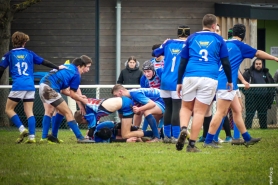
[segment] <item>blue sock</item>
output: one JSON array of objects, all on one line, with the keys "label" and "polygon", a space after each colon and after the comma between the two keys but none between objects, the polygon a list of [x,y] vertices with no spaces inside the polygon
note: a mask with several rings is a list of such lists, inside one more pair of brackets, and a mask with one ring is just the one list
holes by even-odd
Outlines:
[{"label": "blue sock", "polygon": [[84,138],[80,130],[79,129],[75,120],[71,121],[69,121],[68,124],[70,128],[71,128],[75,135],[77,139],[84,139]]},{"label": "blue sock", "polygon": [[28,118],[28,123],[29,135],[35,135],[36,123],[35,117],[33,116],[32,116]]},{"label": "blue sock", "polygon": [[158,128],[162,128],[164,124],[164,119],[162,117],[159,122]]},{"label": "blue sock", "polygon": [[246,132],[242,134],[243,139],[247,142],[251,140],[251,136],[250,135],[248,132]]},{"label": "blue sock", "polygon": [[147,137],[153,137],[153,132],[149,130],[147,131],[142,131],[144,132],[144,136]]},{"label": "blue sock", "polygon": [[237,127],[235,123],[233,121],[234,135],[234,139],[239,139],[240,137],[240,132]]},{"label": "blue sock", "polygon": [[180,131],[180,126],[172,126],[172,134],[175,139],[177,139],[179,137]]},{"label": "blue sock", "polygon": [[171,138],[171,124],[169,125],[164,125],[163,129],[164,128],[163,130],[164,132],[164,136],[165,136],[169,138]]},{"label": "blue sock", "polygon": [[148,126],[148,122],[146,118],[145,118],[143,123],[142,130],[145,130],[146,131]]},{"label": "blue sock", "polygon": [[[61,124],[64,117],[62,114],[57,113],[55,117],[54,122],[53,122],[52,123],[52,135],[57,138],[59,128]],[[52,118],[52,122],[53,120]]]},{"label": "blue sock", "polygon": [[18,115],[16,113],[12,118],[11,116],[11,120],[16,126],[18,128],[23,125],[22,124],[22,123]]},{"label": "blue sock", "polygon": [[53,125],[55,122],[56,114],[55,116],[52,116],[51,123],[52,124],[51,126],[53,129]]},{"label": "blue sock", "polygon": [[208,131],[205,141],[205,143],[208,144],[212,143],[214,136],[212,133],[211,135]]},{"label": "blue sock", "polygon": [[44,115],[42,123],[42,139],[43,139],[47,138],[49,129],[50,127],[51,117],[50,117],[46,115]]},{"label": "blue sock", "polygon": [[160,139],[160,135],[158,131],[155,118],[154,119],[153,115],[149,114],[151,115],[149,115],[145,117],[149,124],[152,130],[153,134],[153,136],[159,139]]},{"label": "blue sock", "polygon": [[215,134],[213,139],[214,141],[218,141],[219,135],[222,129],[224,123],[225,117],[222,119],[222,121],[218,129]]}]

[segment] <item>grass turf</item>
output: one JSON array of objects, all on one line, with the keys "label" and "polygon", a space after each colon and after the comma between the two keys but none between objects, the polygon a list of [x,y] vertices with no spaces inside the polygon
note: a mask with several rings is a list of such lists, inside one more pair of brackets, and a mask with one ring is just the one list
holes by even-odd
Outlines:
[{"label": "grass turf", "polygon": [[[15,144],[16,137],[18,136],[18,132],[10,131],[0,131],[1,136],[0,145],[0,184],[26,185],[37,184],[43,185],[44,184],[77,184],[81,185],[86,184],[126,184],[130,185],[143,184],[167,185],[172,184],[177,185],[194,184],[221,184],[225,185],[250,184],[278,184],[278,167],[277,163],[278,159],[278,147],[277,143],[278,139],[277,130],[251,130],[249,133],[255,137],[263,137],[262,141],[258,144],[248,148],[244,146],[232,146],[229,144],[222,144],[222,149],[215,149],[203,148],[201,142],[196,145],[203,151],[200,153],[186,153],[185,149],[181,151],[177,151],[174,144],[152,143],[123,143],[101,144],[77,144],[73,133],[69,131],[60,131],[59,138],[64,140],[64,143],[52,145],[46,144]],[[38,132],[37,141],[39,141],[40,132]]]}]

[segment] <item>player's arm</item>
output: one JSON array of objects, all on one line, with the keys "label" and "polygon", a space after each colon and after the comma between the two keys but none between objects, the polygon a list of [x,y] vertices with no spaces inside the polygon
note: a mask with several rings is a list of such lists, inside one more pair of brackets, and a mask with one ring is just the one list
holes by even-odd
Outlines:
[{"label": "player's arm", "polygon": [[7,54],[5,54],[2,58],[0,65],[0,80],[5,70],[9,65],[9,61],[8,58],[9,60],[9,55]]},{"label": "player's arm", "polygon": [[278,62],[278,58],[267,53],[261,50],[257,50],[256,55],[254,55],[258,58],[268,60],[276,60],[274,61]]},{"label": "player's arm", "polygon": [[72,89],[68,90],[70,91],[70,97],[76,101],[78,101],[82,102],[83,100],[83,98],[76,92],[77,90]]},{"label": "player's arm", "polygon": [[170,39],[166,39],[162,45],[158,48],[154,50],[153,49],[152,56],[154,57],[158,57],[162,55],[164,55],[164,48],[167,43],[167,41]]},{"label": "player's arm", "polygon": [[228,83],[232,83],[232,74],[231,67],[229,59],[229,57],[224,57],[226,58],[221,58],[221,63],[226,76],[228,81]]},{"label": "player's arm", "polygon": [[151,109],[155,107],[156,106],[155,102],[150,99],[149,99],[148,103],[144,104],[143,106],[139,107],[134,106],[133,109],[134,112],[137,113],[141,111],[143,111]]},{"label": "player's arm", "polygon": [[238,71],[238,78],[241,82],[243,85],[244,83],[245,89],[249,89],[250,87],[249,83],[245,80],[240,71]]},{"label": "player's arm", "polygon": [[66,67],[62,65],[58,66],[49,61],[44,59],[42,63],[41,64],[45,66],[50,68],[59,70],[65,68],[66,68]]},{"label": "player's arm", "polygon": [[70,96],[70,92],[69,88],[65,88],[67,89],[63,89],[62,88],[61,93],[67,96]]},{"label": "player's arm", "polygon": [[178,71],[178,77],[177,84],[182,84],[182,78],[186,69],[186,67],[188,63],[188,59],[184,58],[181,58],[181,59]]},{"label": "player's arm", "polygon": [[[76,102],[80,110],[82,115],[85,115],[86,113],[85,109],[82,103],[83,102],[77,101]],[[82,97],[85,98],[87,97],[83,95],[82,94],[82,93],[79,87],[77,90],[77,94]]]}]

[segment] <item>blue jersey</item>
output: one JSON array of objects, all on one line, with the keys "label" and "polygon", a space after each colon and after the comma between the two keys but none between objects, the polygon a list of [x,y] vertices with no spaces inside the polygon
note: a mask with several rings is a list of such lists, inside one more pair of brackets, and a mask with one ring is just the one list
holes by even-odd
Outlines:
[{"label": "blue jersey", "polygon": [[190,36],[186,41],[186,45],[182,51],[181,56],[183,58],[188,59],[188,62],[184,76],[187,77],[206,77],[211,78],[216,80],[218,76],[219,72],[219,61],[223,58],[228,57],[228,52],[226,44],[222,37],[213,32],[205,31],[200,31]]},{"label": "blue jersey", "polygon": [[[250,58],[251,60],[254,56],[255,57],[257,50],[246,44],[236,39],[232,39],[227,41],[226,42],[228,48],[229,54],[229,58],[232,71],[232,75],[233,89],[236,90],[238,89],[237,82],[238,76],[238,72],[240,65],[245,58]],[[220,73],[218,77],[218,85],[217,89],[219,89],[223,90],[227,89],[226,85],[227,83],[227,79],[223,69],[222,70],[222,66],[220,69]]]},{"label": "blue jersey", "polygon": [[69,64],[68,66],[67,64],[67,68],[60,70],[52,70],[51,72],[41,79],[40,83],[44,83],[47,84],[57,92],[60,92],[60,90],[65,89],[69,87],[73,90],[76,91],[79,87],[81,80],[81,76],[76,66],[72,64]]},{"label": "blue jersey", "polygon": [[24,48],[15,48],[17,49],[13,49],[3,56],[0,65],[1,67],[6,68],[9,66],[10,74],[13,82],[12,86],[12,90],[15,91],[35,91],[34,81],[34,77],[33,73],[34,69],[34,64],[38,64],[39,65],[43,62],[43,58],[40,57],[33,52]]},{"label": "blue jersey", "polygon": [[164,90],[175,91],[177,83],[178,71],[181,56],[180,56],[182,49],[185,45],[185,40],[177,39],[173,39],[175,40],[169,40],[158,48],[153,51],[154,55],[157,56],[164,55],[164,70],[161,77],[161,85],[160,89]]},{"label": "blue jersey", "polygon": [[129,90],[131,98],[132,98],[135,104],[139,104],[143,105],[147,104],[150,100],[155,101],[160,99],[160,93],[159,89],[149,88],[141,88],[139,89],[135,89]]},{"label": "blue jersey", "polygon": [[145,75],[142,76],[140,80],[140,84],[141,88],[156,88],[160,89],[161,81],[161,77],[163,70],[163,68],[159,68],[155,70],[156,72],[155,76],[151,79],[149,81],[148,77],[147,79]]},{"label": "blue jersey", "polygon": [[152,62],[154,65],[155,70],[156,69],[165,67],[164,66],[164,59],[163,59],[159,61],[156,60],[156,58],[153,58],[149,61]]}]

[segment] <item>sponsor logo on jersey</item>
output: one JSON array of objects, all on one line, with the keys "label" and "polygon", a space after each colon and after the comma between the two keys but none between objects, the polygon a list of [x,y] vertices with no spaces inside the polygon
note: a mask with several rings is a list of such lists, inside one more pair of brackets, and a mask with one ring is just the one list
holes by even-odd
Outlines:
[{"label": "sponsor logo on jersey", "polygon": [[202,46],[208,46],[209,44],[209,42],[207,41],[199,41],[199,45]]},{"label": "sponsor logo on jersey", "polygon": [[173,49],[170,51],[174,54],[178,54],[180,51],[180,49]]},{"label": "sponsor logo on jersey", "polygon": [[16,58],[20,59],[24,59],[26,57],[23,55],[16,55]]}]

